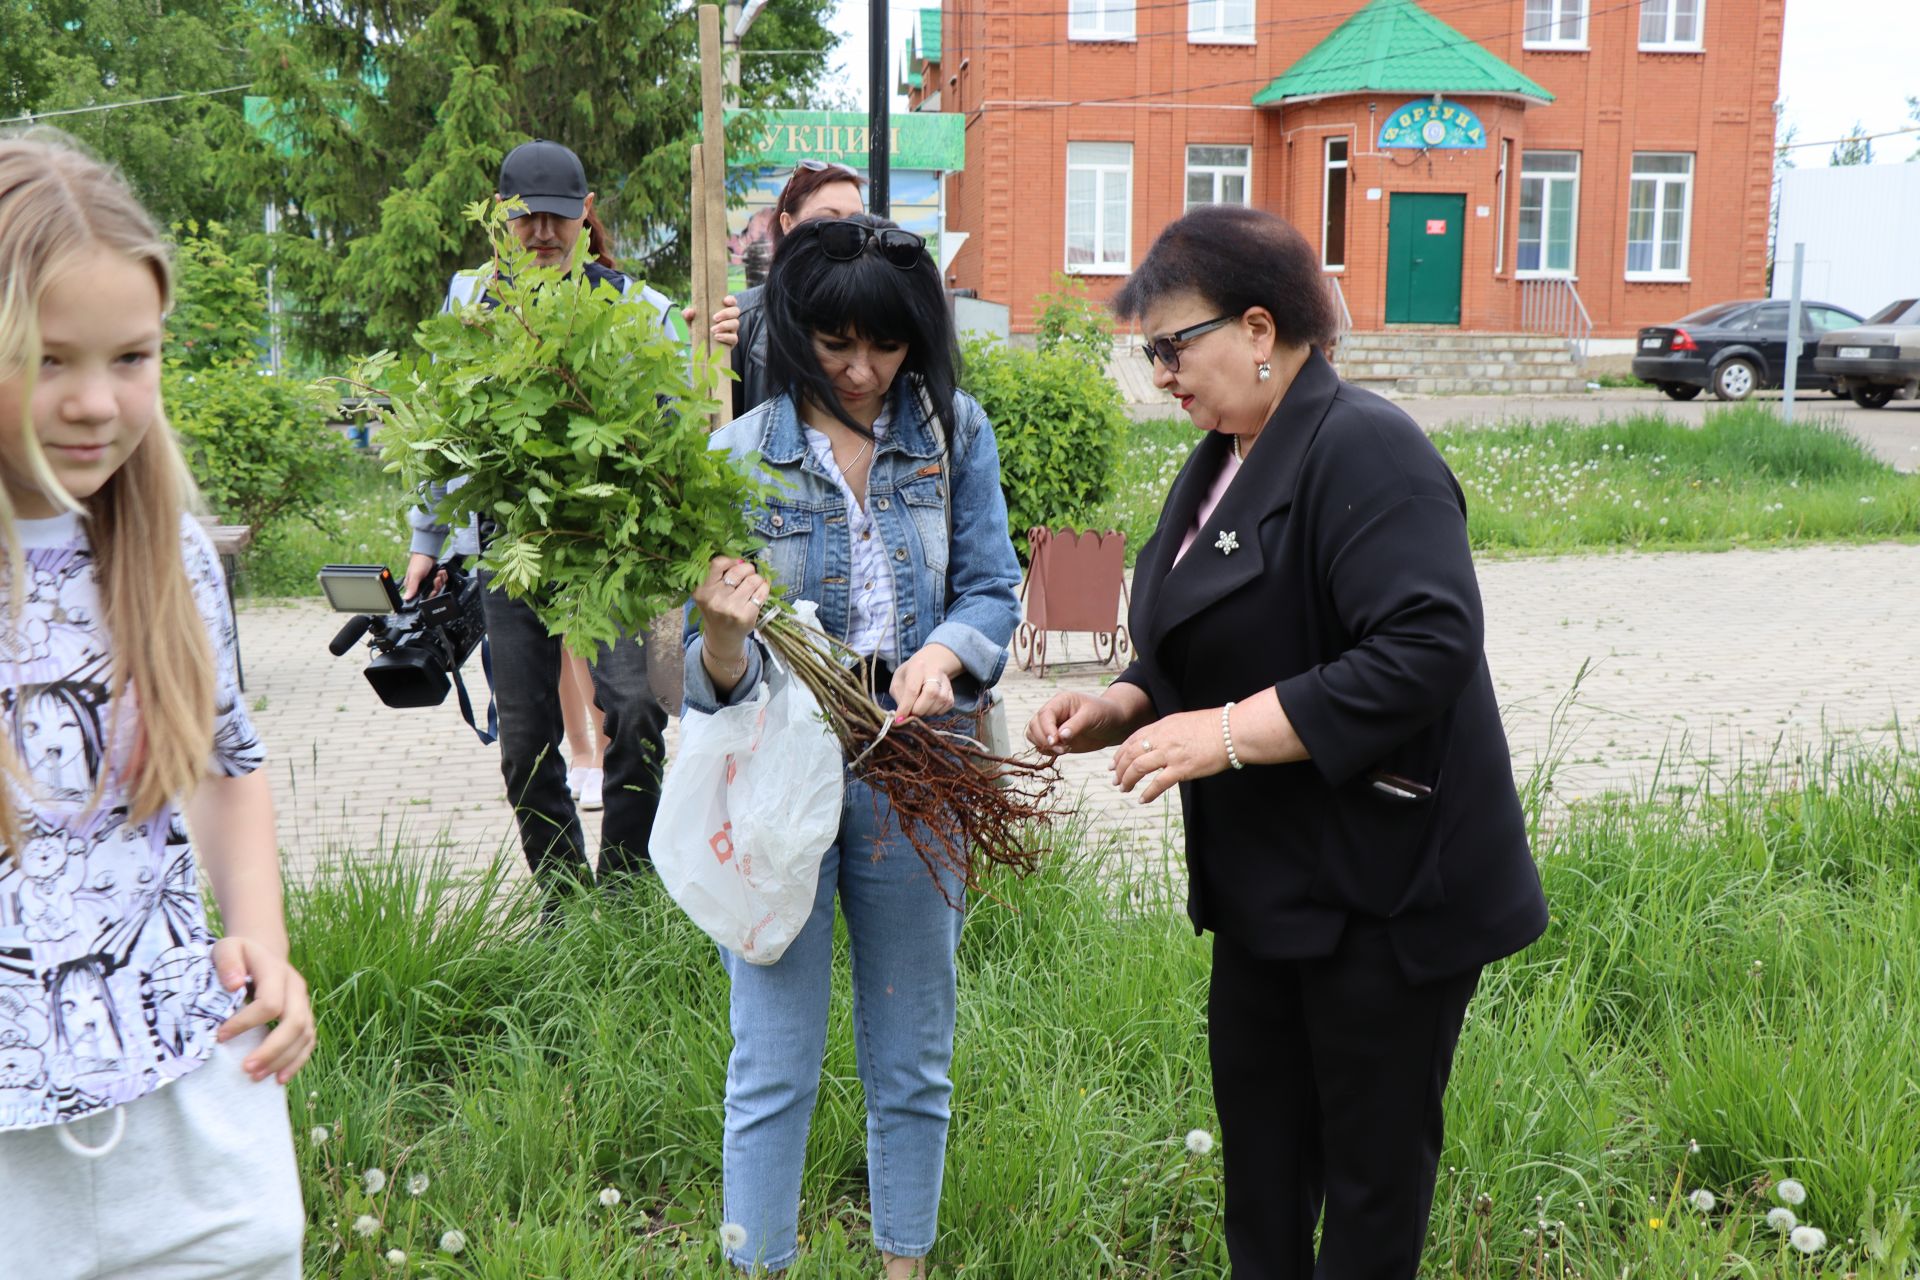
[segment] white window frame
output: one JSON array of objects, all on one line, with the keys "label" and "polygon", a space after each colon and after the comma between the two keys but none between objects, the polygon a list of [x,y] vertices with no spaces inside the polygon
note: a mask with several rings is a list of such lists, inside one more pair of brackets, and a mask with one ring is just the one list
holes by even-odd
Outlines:
[{"label": "white window frame", "polygon": [[[1256,0],[1188,0],[1188,43],[1207,44],[1253,45],[1256,41]],[[1196,21],[1196,12],[1201,4],[1207,5],[1215,17],[1212,26],[1201,26]],[[1243,7],[1246,17],[1245,23],[1229,25],[1227,21],[1228,6]]]},{"label": "white window frame", "polygon": [[[1191,179],[1197,174],[1210,175],[1213,197],[1199,204],[1223,204],[1236,203],[1220,197],[1221,178],[1231,175],[1241,176],[1244,198],[1238,203],[1244,206],[1251,206],[1252,184],[1251,160],[1252,146],[1236,143],[1190,143],[1187,148],[1186,184],[1182,186],[1187,198],[1183,209],[1196,208],[1196,202],[1192,200],[1190,190]],[[1203,147],[1234,148],[1244,152],[1244,163],[1237,165],[1225,165],[1193,162],[1194,148]]]},{"label": "white window frame", "polygon": [[[1704,52],[1704,31],[1707,0],[1690,0],[1694,7],[1694,38],[1690,41],[1675,40],[1674,34],[1679,18],[1680,0],[1642,0],[1641,9],[1636,18],[1639,28],[1639,50],[1653,52]],[[1646,22],[1649,10],[1656,6],[1663,13],[1664,39],[1652,41],[1646,40]]]},{"label": "white window frame", "polygon": [[[1527,0],[1523,9],[1523,49],[1573,50],[1582,51],[1587,50],[1590,18],[1589,0]],[[1571,38],[1560,33],[1569,15],[1578,15],[1578,35]],[[1546,5],[1549,15],[1545,23],[1536,23],[1527,13],[1537,4]],[[1546,34],[1540,34],[1543,26]]]},{"label": "white window frame", "polygon": [[[1351,168],[1353,161],[1353,139],[1347,134],[1335,134],[1324,139],[1322,149],[1322,203],[1319,227],[1321,269],[1328,274],[1345,274],[1347,237],[1343,238],[1341,264],[1328,263],[1328,240],[1327,229],[1332,187],[1337,170],[1339,180],[1346,189],[1344,233],[1352,218]],[[1347,149],[1346,157],[1337,161],[1330,158],[1334,143],[1344,144]]]},{"label": "white window frame", "polygon": [[[1544,265],[1533,270],[1520,267],[1522,249],[1525,243],[1518,219],[1516,220],[1515,241],[1516,256],[1515,273],[1517,279],[1577,279],[1580,206],[1581,153],[1577,151],[1547,150],[1523,151],[1521,156],[1520,197],[1524,207],[1527,181],[1536,180],[1549,184],[1543,191],[1540,246],[1541,262],[1546,263],[1549,244],[1548,219],[1551,207],[1551,184],[1570,183],[1573,190],[1572,202],[1573,222],[1568,265],[1564,270]],[[1529,172],[1527,165],[1529,156],[1573,156],[1574,166],[1573,172],[1551,171]]]},{"label": "white window frame", "polygon": [[[1078,275],[1125,275],[1131,273],[1131,215],[1133,142],[1107,142],[1095,140],[1082,140],[1094,146],[1126,146],[1128,158],[1124,165],[1105,162],[1074,161],[1074,149],[1082,143],[1067,143],[1067,198],[1065,202],[1066,236],[1063,245],[1064,271]],[[1075,263],[1071,261],[1073,202],[1070,190],[1075,172],[1091,173],[1094,179],[1094,188],[1092,241],[1095,260],[1089,263]],[[1119,175],[1126,189],[1126,225],[1123,229],[1122,242],[1125,247],[1125,258],[1120,261],[1102,261],[1100,255],[1107,228],[1104,223],[1106,182],[1115,175]]]},{"label": "white window frame", "polygon": [[[1632,154],[1628,193],[1629,206],[1626,223],[1628,235],[1625,279],[1629,281],[1687,282],[1690,257],[1691,222],[1695,203],[1692,198],[1697,154],[1682,152],[1637,152]],[[1636,271],[1631,266],[1634,190],[1642,181],[1655,183],[1653,214],[1653,269]],[[1676,189],[1681,190],[1684,207],[1682,211],[1679,262],[1676,268],[1660,269],[1661,229]],[[1689,163],[1685,174],[1655,172],[1641,173],[1638,166],[1643,159],[1682,157]]]},{"label": "white window frame", "polygon": [[1131,42],[1135,40],[1135,0],[1068,0],[1068,35],[1070,40],[1111,42],[1120,41]]}]

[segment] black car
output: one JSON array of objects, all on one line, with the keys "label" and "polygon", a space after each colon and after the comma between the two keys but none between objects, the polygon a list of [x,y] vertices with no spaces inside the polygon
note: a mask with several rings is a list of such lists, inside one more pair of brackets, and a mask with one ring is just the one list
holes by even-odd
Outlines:
[{"label": "black car", "polygon": [[[1670,325],[1642,328],[1639,333],[1631,371],[1636,377],[1659,388],[1675,400],[1690,400],[1709,387],[1723,401],[1743,401],[1758,389],[1781,387],[1787,355],[1788,301],[1754,300],[1722,303],[1697,311]],[[1831,389],[1832,378],[1814,367],[1820,338],[1828,332],[1860,325],[1861,317],[1846,309],[1819,302],[1802,302],[1802,339],[1796,385],[1805,389]]]}]

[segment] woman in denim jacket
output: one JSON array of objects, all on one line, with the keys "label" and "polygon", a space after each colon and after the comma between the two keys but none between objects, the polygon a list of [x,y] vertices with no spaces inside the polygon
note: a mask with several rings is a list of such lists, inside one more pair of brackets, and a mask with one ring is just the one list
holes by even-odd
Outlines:
[{"label": "woman in denim jacket", "polygon": [[[744,468],[753,454],[778,493],[754,513],[767,577],[750,561],[718,557],[694,598],[704,631],[689,638],[685,690],[689,706],[708,712],[752,695],[766,656],[749,632],[770,592],[819,602],[823,627],[875,662],[874,694],[900,718],[971,711],[1001,674],[1018,612],[1019,567],[1009,536],[994,433],[978,403],[954,388],[956,342],[938,274],[919,237],[866,215],[796,226],[777,258],[766,290],[769,382],[783,391],[713,437]],[[777,963],[760,967],[723,954],[732,983],[724,1148],[725,1217],[746,1233],[725,1243],[737,1266],[779,1271],[794,1262],[804,1151],[825,1048],[835,898],[838,894],[851,945],[857,1061],[868,1106],[868,1160],[874,1236],[889,1277],[918,1276],[935,1238],[949,1111],[958,942],[962,885],[936,882],[901,835],[885,797],[849,776],[837,843],[824,854],[813,916]]]}]

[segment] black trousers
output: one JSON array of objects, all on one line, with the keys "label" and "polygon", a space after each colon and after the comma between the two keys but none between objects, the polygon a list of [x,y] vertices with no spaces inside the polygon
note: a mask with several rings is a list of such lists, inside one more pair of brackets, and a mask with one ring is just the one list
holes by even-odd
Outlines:
[{"label": "black trousers", "polygon": [[[483,599],[492,656],[492,686],[499,713],[501,765],[509,799],[513,803],[523,851],[538,883],[550,887],[568,878],[583,884],[594,878],[585,857],[582,827],[568,787],[563,756],[564,722],[559,687],[562,664],[562,641],[551,636],[530,607],[490,588]],[[606,715],[605,730],[610,741],[605,754],[604,808],[598,872],[603,881],[648,866],[647,847],[660,796],[666,714],[649,690],[645,648],[625,636],[611,646],[602,645],[591,666],[596,705]]]},{"label": "black trousers", "polygon": [[[1235,1280],[1415,1280],[1427,1228],[1443,1134],[1442,1100],[1465,1011],[1480,975],[1478,970],[1429,985],[1411,986],[1399,971],[1383,921],[1354,917],[1333,956],[1300,960],[1267,960],[1216,934],[1208,1008],[1210,1050],[1224,1161],[1226,1240]],[[1324,1211],[1325,1220],[1317,1262],[1313,1232]]]}]

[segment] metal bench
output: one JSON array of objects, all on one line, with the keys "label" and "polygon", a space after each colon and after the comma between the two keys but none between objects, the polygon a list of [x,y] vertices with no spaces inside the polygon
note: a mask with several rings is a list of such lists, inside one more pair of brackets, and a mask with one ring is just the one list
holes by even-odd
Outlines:
[{"label": "metal bench", "polygon": [[235,674],[239,689],[244,692],[246,687],[243,664],[241,660],[234,589],[239,555],[251,542],[253,531],[250,525],[223,525],[211,517],[201,517],[200,522],[207,533],[221,561],[230,610],[235,615]]}]

